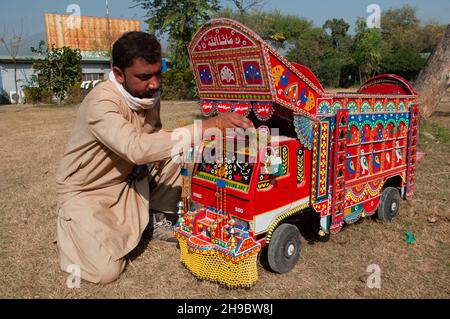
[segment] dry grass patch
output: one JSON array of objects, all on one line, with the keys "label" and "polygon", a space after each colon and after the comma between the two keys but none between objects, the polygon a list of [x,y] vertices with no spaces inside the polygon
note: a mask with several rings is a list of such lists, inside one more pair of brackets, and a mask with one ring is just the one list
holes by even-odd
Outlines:
[{"label": "dry grass patch", "polygon": [[[0,297],[9,298],[247,298],[450,298],[450,230],[449,191],[450,147],[445,138],[449,133],[449,112],[444,109],[439,116],[422,126],[422,132],[432,133],[434,140],[421,134],[420,150],[427,152],[426,159],[418,166],[416,194],[411,203],[402,202],[400,216],[392,223],[384,225],[371,218],[348,227],[325,243],[308,244],[307,240],[303,240],[303,251],[299,262],[292,272],[284,275],[274,274],[259,266],[260,279],[251,290],[228,290],[211,283],[198,281],[181,265],[176,247],[162,242],[144,240],[123,275],[115,283],[105,286],[82,282],[81,289],[68,289],[65,283],[67,275],[58,269],[56,246],[52,243],[55,235],[56,217],[55,172],[75,120],[77,108],[12,107],[0,107],[0,157],[3,161],[0,170]],[[189,122],[200,116],[196,103],[176,102],[165,102],[162,107],[163,125],[172,128],[184,121]],[[378,264],[382,271],[382,289],[367,289],[365,282],[367,276],[366,269],[369,264]],[[404,230],[409,230],[415,235],[417,243],[413,245],[404,243]]]}]

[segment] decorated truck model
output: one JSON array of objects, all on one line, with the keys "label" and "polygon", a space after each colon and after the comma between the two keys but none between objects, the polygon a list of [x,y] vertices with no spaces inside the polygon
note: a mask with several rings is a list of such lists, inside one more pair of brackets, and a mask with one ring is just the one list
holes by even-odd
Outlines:
[{"label": "decorated truck model", "polygon": [[[413,195],[418,131],[418,113],[417,94],[407,81],[396,75],[380,75],[371,79],[355,93],[326,93],[314,73],[304,66],[289,62],[251,30],[238,22],[226,19],[215,19],[207,23],[197,32],[189,46],[190,57],[201,101],[203,115],[227,112],[236,112],[250,117],[261,134],[279,127],[280,136],[268,138],[268,145],[253,150],[247,145],[223,152],[222,161],[210,162],[204,161],[196,165],[192,174],[190,190],[180,203],[180,219],[173,229],[179,239],[181,260],[192,273],[200,278],[216,281],[230,287],[252,286],[257,280],[257,257],[262,247],[267,246],[267,263],[274,272],[283,273],[290,271],[298,260],[301,247],[299,229],[289,221],[309,208],[320,214],[320,235],[337,234],[345,223],[353,223],[359,219],[377,213],[380,220],[389,221],[398,213],[401,198],[406,199]],[[213,153],[220,142],[226,146],[229,139],[240,139],[224,134],[222,142],[219,138],[204,141],[201,153]],[[181,173],[187,178],[187,169]]]}]

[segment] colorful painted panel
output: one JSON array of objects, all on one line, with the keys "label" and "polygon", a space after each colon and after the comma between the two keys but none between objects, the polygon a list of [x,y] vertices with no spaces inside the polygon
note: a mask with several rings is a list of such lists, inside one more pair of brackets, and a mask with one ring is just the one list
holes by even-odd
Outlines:
[{"label": "colorful painted panel", "polygon": [[277,58],[273,54],[269,54],[270,65],[271,67],[269,71],[274,85],[276,99],[278,103],[286,106],[303,115],[311,116],[315,116],[317,93],[314,92],[310,86],[306,84],[305,79],[301,78],[291,70]]},{"label": "colorful painted panel", "polygon": [[213,77],[211,70],[211,68],[209,64],[198,64],[197,67],[198,76],[202,85],[207,86],[212,85],[214,84]]},{"label": "colorful painted panel", "polygon": [[394,112],[396,111],[395,104],[393,101],[389,101],[386,105],[386,111],[389,112]]},{"label": "colorful painted panel", "polygon": [[251,103],[247,102],[237,102],[233,104],[233,111],[238,114],[246,116],[250,113],[252,107]]},{"label": "colorful painted panel", "polygon": [[253,109],[256,116],[260,121],[266,121],[270,119],[272,117],[274,110],[272,103],[253,103]]},{"label": "colorful painted panel", "polygon": [[216,27],[204,33],[203,34],[200,39],[198,39],[194,46],[194,53],[202,52],[219,51],[230,49],[253,47],[257,45],[248,37],[235,29],[229,27],[223,26],[219,26],[221,27]]},{"label": "colorful painted panel", "polygon": [[350,125],[350,129],[347,132],[348,142],[349,146],[352,146],[354,144],[359,144],[360,142],[360,130],[358,126],[359,125],[353,124]]},{"label": "colorful painted panel", "polygon": [[349,117],[349,128],[347,137],[346,181],[353,180],[362,177],[367,177],[377,173],[404,165],[406,164],[407,148],[406,144],[407,124],[409,121],[409,113],[382,113],[380,114],[351,114]]},{"label": "colorful painted panel", "polygon": [[314,121],[308,118],[302,116],[296,115],[294,115],[294,124],[296,133],[299,140],[305,148],[312,150],[313,145],[314,131]]},{"label": "colorful painted panel", "polygon": [[325,200],[328,200],[329,169],[330,161],[329,155],[331,128],[330,121],[331,119],[321,121],[318,125],[317,132],[314,143],[314,149],[313,153],[316,154],[313,159],[312,182],[313,202],[318,203]]},{"label": "colorful painted panel", "polygon": [[214,101],[202,101],[201,108],[203,115],[207,116],[211,115],[214,111]]},{"label": "colorful painted panel", "polygon": [[261,85],[265,82],[263,82],[263,78],[259,61],[243,61],[242,64],[245,81],[248,85]]},{"label": "colorful painted panel", "polygon": [[[400,122],[404,122],[407,126],[409,123],[409,113],[382,113],[380,114],[353,114],[349,115],[349,125],[355,125],[360,130],[364,125],[369,124],[373,130],[379,122],[386,128],[388,123],[392,123],[396,126],[398,126]],[[391,134],[392,134],[396,131],[392,131]]]},{"label": "colorful painted panel", "polygon": [[347,104],[347,108],[349,111],[349,113],[358,113],[358,108],[357,104],[355,100],[349,100]]},{"label": "colorful painted panel", "polygon": [[361,145],[360,150],[359,163],[359,177],[369,176],[372,172],[372,158],[371,145],[367,144],[365,145]]},{"label": "colorful painted panel", "polygon": [[305,165],[304,150],[300,148],[299,148],[297,152],[297,182],[298,184],[302,184],[304,182],[305,178]]},{"label": "colorful painted panel", "polygon": [[367,143],[372,141],[372,130],[370,125],[369,124],[365,124],[362,128],[360,132],[361,132],[360,141],[362,144]]},{"label": "colorful painted panel", "polygon": [[372,162],[373,166],[372,167],[373,173],[377,173],[380,172],[381,168],[381,160],[382,152],[374,149],[372,152]]},{"label": "colorful painted panel", "polygon": [[322,114],[320,115],[327,114],[331,114],[332,110],[331,106],[332,100],[330,99],[318,99],[317,104],[318,102],[318,114]]},{"label": "colorful painted panel", "polygon": [[371,111],[371,105],[370,101],[366,100],[364,100],[361,105],[360,110],[361,108],[361,113],[370,113]]},{"label": "colorful painted panel", "polygon": [[[358,161],[357,155],[351,155],[351,154],[348,148],[347,151],[346,170],[346,174],[345,179],[347,180],[351,180],[355,178],[356,176],[357,161]],[[357,149],[355,149],[355,152],[357,152]]]},{"label": "colorful painted panel", "polygon": [[[251,177],[253,172],[255,159],[254,158],[250,159],[248,154],[245,154],[245,149],[233,153],[231,158],[227,158],[225,163],[212,163],[204,162],[199,165],[195,176],[213,183],[216,183],[218,176],[222,176],[226,181],[226,186],[242,191],[247,192],[251,181]],[[203,158],[210,158],[215,156],[215,143],[211,142],[206,145],[203,151]]]},{"label": "colorful painted panel", "polygon": [[336,100],[338,101],[334,101],[332,107],[332,113],[334,113],[335,114],[338,110],[343,109],[343,105],[342,101]]},{"label": "colorful painted panel", "polygon": [[221,113],[226,113],[232,110],[233,103],[232,102],[222,101],[217,103],[217,107],[216,107],[218,112]]},{"label": "colorful painted panel", "polygon": [[217,68],[221,84],[225,86],[236,86],[237,84],[237,77],[234,65],[230,62],[227,62],[223,63],[217,63]]},{"label": "colorful painted panel", "polygon": [[384,103],[382,99],[378,99],[375,101],[374,110],[376,112],[384,112]]},{"label": "colorful painted panel", "polygon": [[346,194],[345,198],[346,202],[346,207],[350,207],[356,204],[362,203],[366,201],[377,197],[381,195],[382,190],[383,186],[383,179],[379,179],[370,182],[364,183],[350,187],[346,190]]}]

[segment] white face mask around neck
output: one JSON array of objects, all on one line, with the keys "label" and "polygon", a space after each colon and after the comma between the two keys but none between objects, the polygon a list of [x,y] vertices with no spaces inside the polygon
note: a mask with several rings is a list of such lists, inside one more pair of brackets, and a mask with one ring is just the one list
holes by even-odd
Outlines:
[{"label": "white face mask around neck", "polygon": [[121,93],[130,109],[136,111],[150,109],[154,107],[158,103],[160,99],[160,91],[156,91],[153,98],[145,98],[143,99],[132,96],[123,86],[122,84],[118,83],[112,70],[109,75],[109,80],[113,82]]}]

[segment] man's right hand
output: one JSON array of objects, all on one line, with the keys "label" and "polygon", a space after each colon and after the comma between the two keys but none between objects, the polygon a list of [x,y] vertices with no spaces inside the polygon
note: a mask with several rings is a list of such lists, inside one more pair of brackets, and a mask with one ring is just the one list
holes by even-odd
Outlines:
[{"label": "man's right hand", "polygon": [[234,113],[228,112],[230,113],[224,113],[206,120],[204,120],[202,124],[203,128],[203,132],[208,129],[213,128],[218,128],[222,130],[228,128],[240,128],[244,129],[254,128],[253,123],[247,118],[245,116]]}]

